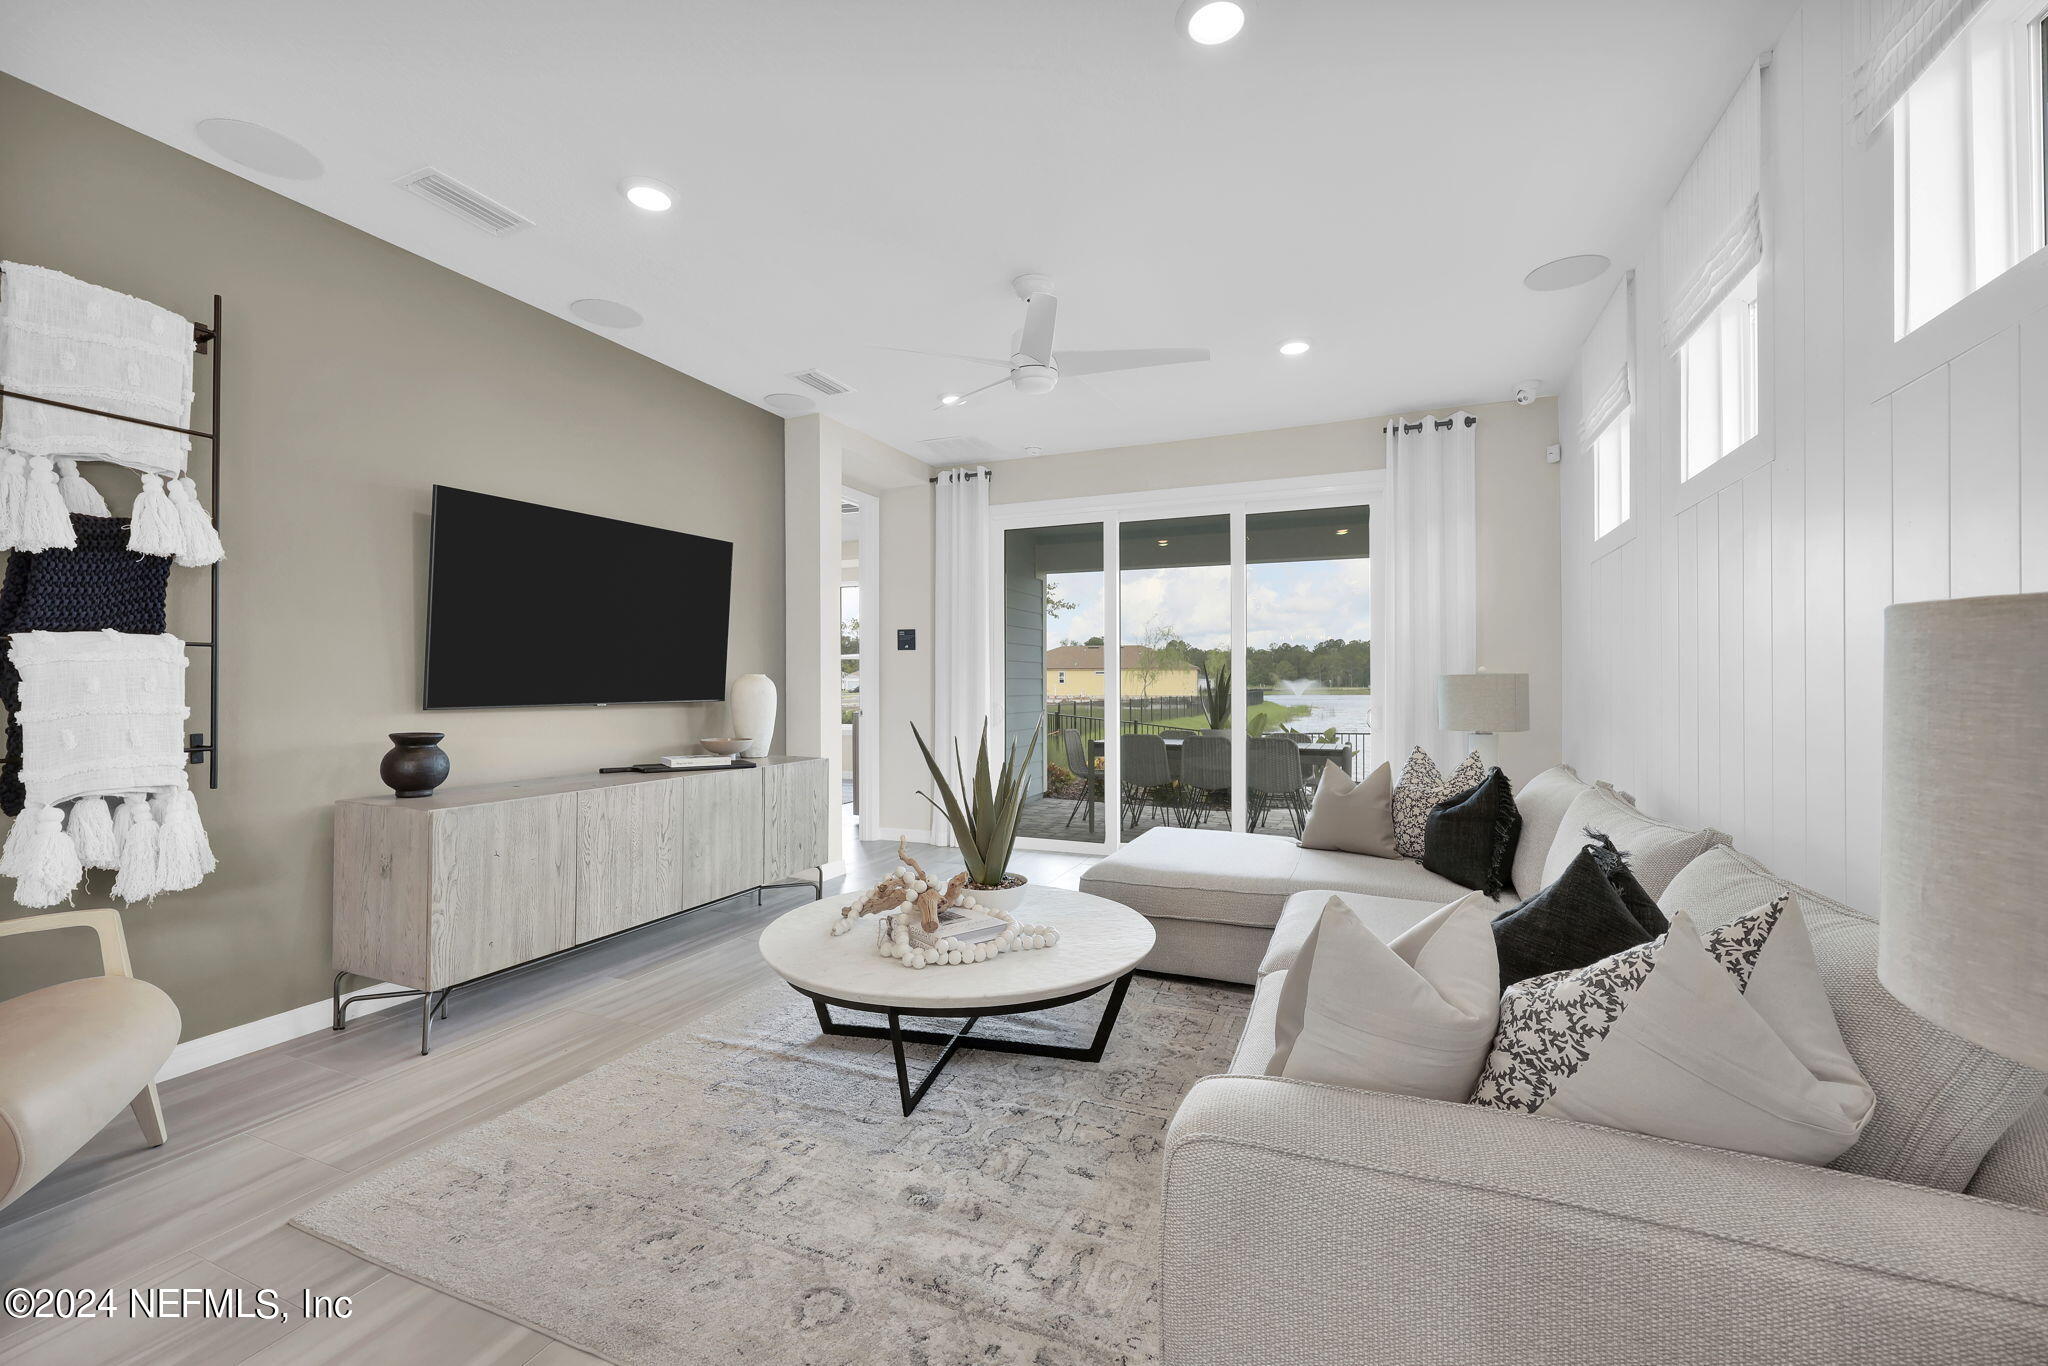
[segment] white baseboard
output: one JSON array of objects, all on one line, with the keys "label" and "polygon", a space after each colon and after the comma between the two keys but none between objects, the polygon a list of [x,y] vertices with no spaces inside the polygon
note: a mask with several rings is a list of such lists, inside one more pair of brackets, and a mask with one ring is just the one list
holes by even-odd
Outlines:
[{"label": "white baseboard", "polygon": [[[154,1080],[162,1082],[332,1026],[332,998],[323,998],[314,1002],[178,1044]],[[417,1003],[413,998],[367,1003],[349,1017],[353,1020],[384,1010]],[[386,982],[373,987],[355,988],[366,991],[403,991],[409,989]]]}]

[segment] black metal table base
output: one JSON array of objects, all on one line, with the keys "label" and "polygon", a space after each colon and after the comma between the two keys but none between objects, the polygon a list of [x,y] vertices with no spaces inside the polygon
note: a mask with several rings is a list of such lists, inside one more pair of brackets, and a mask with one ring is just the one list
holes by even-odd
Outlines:
[{"label": "black metal table base", "polygon": [[[951,1009],[895,1008],[828,997],[799,987],[794,988],[812,999],[821,1030],[827,1035],[887,1039],[891,1044],[903,1115],[912,1114],[953,1056],[963,1048],[1096,1063],[1103,1057],[1134,971],[1112,981],[1070,995],[967,1013]],[[1080,1001],[1101,992],[1106,987],[1112,991],[1090,1045],[1050,1045],[996,1037],[970,1037],[971,1031],[983,1018],[1037,1012]],[[906,1043],[941,1045],[941,1054],[913,1086],[904,1049]],[[902,1017],[965,1018],[961,1028],[953,1033],[902,1027]],[[841,1023],[829,1013],[834,1008],[884,1015],[887,1026]]]}]

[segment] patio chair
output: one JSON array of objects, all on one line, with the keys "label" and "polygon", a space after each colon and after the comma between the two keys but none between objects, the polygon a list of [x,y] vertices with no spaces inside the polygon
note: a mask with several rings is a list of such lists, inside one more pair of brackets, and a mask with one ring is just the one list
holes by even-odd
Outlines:
[{"label": "patio chair", "polygon": [[1284,737],[1262,737],[1250,741],[1247,758],[1247,783],[1251,800],[1250,829],[1261,829],[1268,813],[1276,806],[1285,806],[1291,814],[1297,838],[1304,830],[1307,800],[1301,753],[1295,741]]},{"label": "patio chair", "polygon": [[1163,808],[1171,811],[1176,824],[1183,822],[1183,816],[1167,747],[1162,737],[1155,734],[1126,734],[1121,737],[1122,789],[1127,807],[1127,822],[1134,828],[1141,822],[1147,805],[1156,811]]},{"label": "patio chair", "polygon": [[1231,784],[1231,752],[1229,739],[1217,736],[1195,735],[1185,741],[1182,747],[1181,779],[1190,825],[1206,823],[1206,812],[1211,809],[1221,810],[1227,826]]},{"label": "patio chair", "polygon": [[1064,765],[1081,786],[1081,793],[1074,799],[1065,826],[1070,827],[1075,816],[1085,805],[1087,812],[1087,827],[1092,835],[1096,827],[1095,806],[1103,797],[1101,774],[1094,767],[1087,744],[1078,729],[1062,729],[1055,733],[1064,755]]}]

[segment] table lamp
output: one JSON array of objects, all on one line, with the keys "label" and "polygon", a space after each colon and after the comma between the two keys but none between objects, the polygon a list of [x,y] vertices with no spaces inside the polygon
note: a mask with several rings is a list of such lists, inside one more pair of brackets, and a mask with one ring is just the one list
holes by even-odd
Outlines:
[{"label": "table lamp", "polygon": [[2048,593],[1895,604],[1885,613],[1881,878],[1878,975],[1885,988],[1916,1013],[1962,1037],[2034,1068],[2048,1069]]},{"label": "table lamp", "polygon": [[1497,766],[1497,733],[1527,731],[1529,722],[1527,673],[1494,673],[1483,671],[1470,674],[1452,674],[1439,676],[1437,691],[1438,724],[1443,730],[1469,733],[1483,763],[1489,768]]}]

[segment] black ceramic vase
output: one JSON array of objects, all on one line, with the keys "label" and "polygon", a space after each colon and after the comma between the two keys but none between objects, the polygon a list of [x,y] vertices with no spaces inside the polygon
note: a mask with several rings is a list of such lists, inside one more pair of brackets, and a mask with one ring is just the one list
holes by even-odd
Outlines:
[{"label": "black ceramic vase", "polygon": [[401,798],[430,797],[450,773],[450,758],[438,747],[445,733],[423,732],[390,733],[394,747],[382,758],[379,777]]}]

